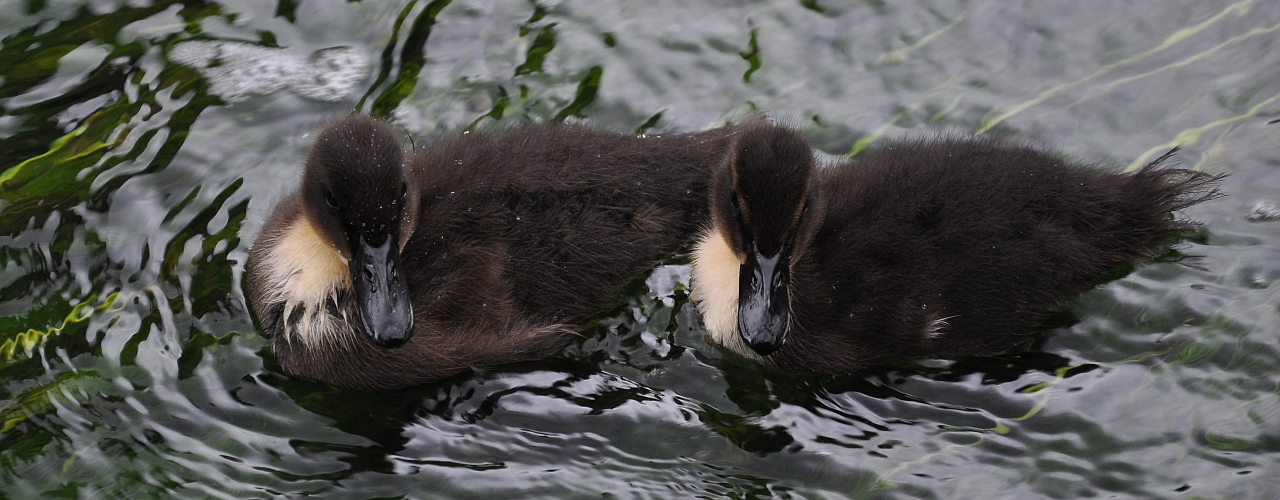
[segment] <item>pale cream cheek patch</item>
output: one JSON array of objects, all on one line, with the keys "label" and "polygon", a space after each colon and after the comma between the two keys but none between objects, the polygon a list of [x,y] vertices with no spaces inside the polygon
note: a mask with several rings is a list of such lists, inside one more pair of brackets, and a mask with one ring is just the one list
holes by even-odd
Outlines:
[{"label": "pale cream cheek patch", "polygon": [[696,304],[702,316],[710,339],[746,357],[759,360],[759,356],[747,347],[737,332],[738,282],[741,264],[724,236],[717,230],[713,228],[703,232],[694,248],[690,297]]},{"label": "pale cream cheek patch", "polygon": [[264,263],[269,276],[267,293],[271,303],[284,303],[284,318],[288,319],[296,309],[302,308],[301,321],[284,326],[290,341],[295,334],[305,345],[337,341],[346,337],[341,334],[347,327],[347,318],[333,318],[326,312],[325,303],[341,289],[349,289],[351,285],[347,262],[317,231],[312,223],[305,217],[300,217],[283,234],[269,253]]}]

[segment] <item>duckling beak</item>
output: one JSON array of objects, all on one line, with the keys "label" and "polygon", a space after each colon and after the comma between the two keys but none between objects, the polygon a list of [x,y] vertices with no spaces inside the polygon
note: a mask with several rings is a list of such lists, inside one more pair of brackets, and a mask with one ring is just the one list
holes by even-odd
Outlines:
[{"label": "duckling beak", "polygon": [[413,333],[414,320],[405,277],[402,272],[397,242],[395,235],[390,235],[378,246],[372,245],[361,235],[350,263],[350,272],[363,326],[366,332],[375,343],[382,347],[393,348],[404,344]]},{"label": "duckling beak", "polygon": [[746,262],[740,265],[738,315],[738,333],[753,351],[762,356],[770,355],[782,346],[790,327],[789,292],[789,270],[785,251],[779,250],[775,255],[766,257],[755,247],[748,255]]}]

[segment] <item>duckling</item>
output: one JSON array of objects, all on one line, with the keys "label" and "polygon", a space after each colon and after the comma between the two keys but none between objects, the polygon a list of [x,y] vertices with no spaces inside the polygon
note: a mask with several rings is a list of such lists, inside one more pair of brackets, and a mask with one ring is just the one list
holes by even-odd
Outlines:
[{"label": "duckling", "polygon": [[723,164],[714,172],[710,195],[712,224],[701,233],[694,248],[691,296],[703,316],[710,339],[742,355],[770,365],[828,373],[847,373],[875,364],[907,357],[998,354],[1024,344],[1051,311],[1098,282],[1120,265],[1155,253],[1195,223],[1172,218],[1169,213],[1217,197],[1220,175],[1162,167],[1174,150],[1130,175],[1065,161],[1030,147],[987,138],[902,140],[820,168],[808,144],[792,129],[767,123],[746,127],[736,138]]},{"label": "duckling", "polygon": [[280,365],[288,372],[345,387],[387,389],[426,383],[473,368],[547,357],[568,342],[588,316],[609,302],[627,282],[691,240],[706,214],[709,173],[727,147],[727,128],[692,134],[640,137],[568,125],[532,125],[503,131],[473,132],[429,145],[406,158],[396,134],[386,123],[355,115],[330,124],[318,136],[307,157],[300,187],[274,208],[252,250],[245,270],[250,299]]}]

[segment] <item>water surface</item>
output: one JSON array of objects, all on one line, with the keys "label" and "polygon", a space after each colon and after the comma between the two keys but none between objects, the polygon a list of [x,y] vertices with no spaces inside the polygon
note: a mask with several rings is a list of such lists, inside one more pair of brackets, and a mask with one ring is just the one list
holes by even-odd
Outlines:
[{"label": "water surface", "polygon": [[[1280,483],[1280,8],[1275,1],[717,1],[713,2],[479,1],[78,2],[27,0],[0,4],[0,498],[871,498],[1274,498]],[[480,127],[565,119],[617,130],[653,133],[698,130],[765,109],[808,131],[825,153],[854,154],[877,141],[933,133],[1001,135],[1034,141],[1117,168],[1135,167],[1179,144],[1183,166],[1230,174],[1223,187],[1231,196],[1187,210],[1205,226],[1176,250],[1082,296],[1033,352],[999,357],[913,360],[837,378],[758,367],[708,344],[687,294],[688,265],[680,255],[635,283],[619,303],[553,359],[463,375],[397,392],[344,391],[282,373],[248,312],[241,276],[249,247],[273,204],[297,184],[300,160],[319,126],[354,109],[389,116],[419,143]]]}]

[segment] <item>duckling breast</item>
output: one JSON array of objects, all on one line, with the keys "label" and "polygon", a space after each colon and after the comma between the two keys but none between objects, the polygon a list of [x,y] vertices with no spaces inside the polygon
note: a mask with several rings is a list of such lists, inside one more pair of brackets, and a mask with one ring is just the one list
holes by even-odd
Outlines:
[{"label": "duckling breast", "polygon": [[305,345],[339,343],[353,335],[349,308],[354,306],[349,299],[352,284],[349,275],[347,260],[326,242],[308,218],[299,216],[276,230],[264,233],[255,246],[247,275],[256,312],[270,334],[286,342],[298,341]]},{"label": "duckling breast", "polygon": [[691,288],[690,298],[696,305],[703,318],[704,325],[711,340],[745,357],[758,361],[765,359],[750,349],[738,333],[738,307],[740,262],[724,235],[717,228],[710,228],[703,231],[695,244],[692,257]]}]

